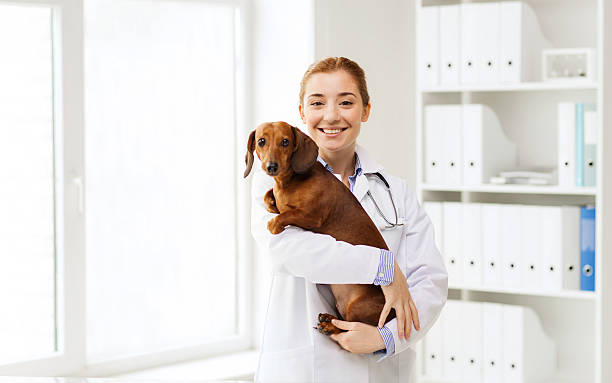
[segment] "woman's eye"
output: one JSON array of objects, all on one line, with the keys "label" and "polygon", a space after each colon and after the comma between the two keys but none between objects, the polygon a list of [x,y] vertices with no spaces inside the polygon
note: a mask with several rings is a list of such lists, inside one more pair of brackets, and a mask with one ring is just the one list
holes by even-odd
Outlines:
[{"label": "woman's eye", "polygon": [[263,147],[264,146],[266,142],[264,138],[260,138],[258,141],[258,145],[261,147]]},{"label": "woman's eye", "polygon": [[289,145],[289,140],[287,139],[283,139],[281,142],[281,146],[285,147]]},{"label": "woman's eye", "polygon": [[319,106],[323,105],[323,103],[318,101],[315,101],[310,104],[312,106]]},{"label": "woman's eye", "polygon": [[354,103],[350,101],[343,101],[342,100],[341,105],[351,105]]}]

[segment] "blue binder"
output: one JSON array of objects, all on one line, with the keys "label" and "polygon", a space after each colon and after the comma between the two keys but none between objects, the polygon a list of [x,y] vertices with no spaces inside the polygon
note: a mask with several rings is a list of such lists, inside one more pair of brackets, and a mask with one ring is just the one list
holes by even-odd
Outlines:
[{"label": "blue binder", "polygon": [[584,291],[595,291],[595,208],[591,206],[586,206],[581,208],[580,215],[580,259],[581,267],[580,288]]},{"label": "blue binder", "polygon": [[580,187],[584,185],[584,103],[577,103],[576,106],[576,160],[575,162],[576,166],[575,170],[576,180],[576,186]]}]

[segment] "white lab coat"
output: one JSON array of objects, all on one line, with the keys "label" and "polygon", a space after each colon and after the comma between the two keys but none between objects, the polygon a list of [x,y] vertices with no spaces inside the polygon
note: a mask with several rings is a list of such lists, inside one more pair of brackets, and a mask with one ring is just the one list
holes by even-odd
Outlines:
[{"label": "white lab coat", "polygon": [[414,345],[422,338],[439,316],[447,297],[447,273],[441,256],[435,245],[432,223],[405,182],[384,172],[381,166],[372,159],[362,147],[357,146],[356,150],[364,172],[356,179],[354,194],[379,228],[386,225],[365,192],[370,191],[389,220],[395,221],[390,199],[385,187],[375,176],[366,177],[364,173],[381,172],[389,182],[400,220],[405,222],[404,226],[380,231],[390,250],[394,253],[398,264],[406,276],[411,294],[418,311],[421,327],[418,333],[413,326],[409,340],[398,340],[396,318],[387,323],[395,342],[395,354],[380,361],[381,356],[372,354],[358,355],[342,350],[337,343],[315,330],[317,314],[322,313],[335,313],[335,303],[328,284],[372,284],[377,273],[381,250],[366,246],[355,246],[336,240],[330,236],[315,233],[291,226],[278,235],[269,234],[266,224],[274,215],[265,210],[263,196],[273,185],[273,179],[256,166],[252,189],[252,233],[265,255],[269,256],[273,269],[273,276],[258,371],[255,380],[259,382],[359,382],[410,383],[415,381],[416,367]]}]

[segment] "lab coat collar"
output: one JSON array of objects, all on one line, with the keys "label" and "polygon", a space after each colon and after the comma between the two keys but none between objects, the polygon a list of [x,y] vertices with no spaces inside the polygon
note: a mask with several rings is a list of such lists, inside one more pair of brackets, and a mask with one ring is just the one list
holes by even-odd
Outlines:
[{"label": "lab coat collar", "polygon": [[362,169],[361,175],[357,177],[353,191],[356,198],[360,201],[364,198],[369,189],[369,184],[365,173],[373,173],[382,171],[383,167],[373,159],[365,149],[359,145],[357,145],[355,150],[360,160]]}]

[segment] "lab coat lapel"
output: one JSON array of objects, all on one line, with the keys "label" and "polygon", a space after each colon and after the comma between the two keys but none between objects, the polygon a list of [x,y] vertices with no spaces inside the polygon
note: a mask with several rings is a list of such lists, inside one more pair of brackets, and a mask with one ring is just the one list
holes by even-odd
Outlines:
[{"label": "lab coat lapel", "polygon": [[365,149],[359,145],[357,145],[355,150],[359,158],[361,164],[362,172],[360,176],[358,176],[355,183],[353,192],[356,198],[361,202],[365,196],[369,189],[369,183],[367,178],[364,174],[369,173],[380,172],[383,168],[380,164],[373,160],[373,159]]}]

